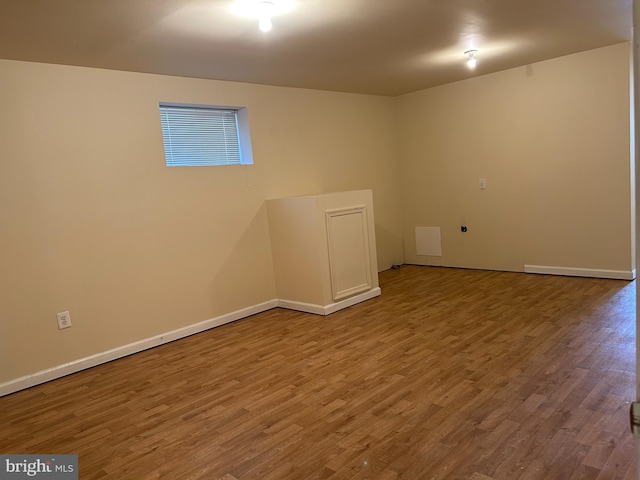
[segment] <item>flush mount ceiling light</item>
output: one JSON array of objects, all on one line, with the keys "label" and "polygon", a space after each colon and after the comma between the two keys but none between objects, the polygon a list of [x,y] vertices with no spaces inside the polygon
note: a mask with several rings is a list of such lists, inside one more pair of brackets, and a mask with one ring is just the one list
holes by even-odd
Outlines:
[{"label": "flush mount ceiling light", "polygon": [[258,4],[259,12],[259,18],[258,22],[259,28],[264,32],[269,32],[272,28],[272,23],[271,19],[274,13],[275,6],[273,1],[268,1],[264,0],[266,1],[262,1]]},{"label": "flush mount ceiling light", "polygon": [[261,31],[267,32],[271,30],[272,26],[272,18],[287,12],[291,10],[293,6],[293,0],[236,0],[232,6],[232,10],[237,14],[249,18],[258,19],[258,25]]},{"label": "flush mount ceiling light", "polygon": [[470,69],[474,69],[477,65],[477,60],[475,56],[477,54],[477,50],[469,50],[463,53],[468,57],[467,61],[467,65]]}]

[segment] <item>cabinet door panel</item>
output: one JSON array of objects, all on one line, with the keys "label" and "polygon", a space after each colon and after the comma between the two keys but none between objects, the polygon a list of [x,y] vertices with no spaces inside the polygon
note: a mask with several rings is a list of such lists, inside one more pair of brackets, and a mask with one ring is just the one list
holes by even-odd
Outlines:
[{"label": "cabinet door panel", "polygon": [[326,212],[329,259],[333,299],[334,301],[363,292],[372,288],[369,245],[369,237],[366,207],[360,206],[346,209],[328,211]]}]

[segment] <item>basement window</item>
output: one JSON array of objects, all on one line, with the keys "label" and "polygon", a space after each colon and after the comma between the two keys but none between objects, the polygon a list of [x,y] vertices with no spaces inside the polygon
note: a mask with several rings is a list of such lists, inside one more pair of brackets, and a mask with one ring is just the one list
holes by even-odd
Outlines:
[{"label": "basement window", "polygon": [[166,162],[167,166],[173,167],[190,166],[212,166],[253,164],[252,152],[248,121],[247,109],[243,107],[231,107],[165,103],[161,102],[159,105]]}]

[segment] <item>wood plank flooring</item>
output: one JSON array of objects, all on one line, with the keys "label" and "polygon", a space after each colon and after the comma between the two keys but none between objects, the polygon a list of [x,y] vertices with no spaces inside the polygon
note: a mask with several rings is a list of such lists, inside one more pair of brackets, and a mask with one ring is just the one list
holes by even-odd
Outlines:
[{"label": "wood plank flooring", "polygon": [[630,480],[635,478],[634,445],[628,426],[629,402],[634,399],[635,365],[635,285],[629,282],[410,266],[381,273],[382,296],[327,317],[276,309],[64,378],[1,398],[0,453],[78,453],[81,479],[225,479],[313,479]]}]

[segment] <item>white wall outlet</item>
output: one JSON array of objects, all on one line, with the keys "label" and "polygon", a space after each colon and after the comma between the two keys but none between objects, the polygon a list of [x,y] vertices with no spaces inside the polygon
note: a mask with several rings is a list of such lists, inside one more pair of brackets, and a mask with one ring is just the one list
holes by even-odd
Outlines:
[{"label": "white wall outlet", "polygon": [[65,311],[56,314],[57,318],[58,327],[59,329],[63,329],[71,327],[72,325],[69,311]]},{"label": "white wall outlet", "polygon": [[481,190],[485,190],[487,186],[486,179],[484,178],[480,178],[479,181],[479,187]]}]

